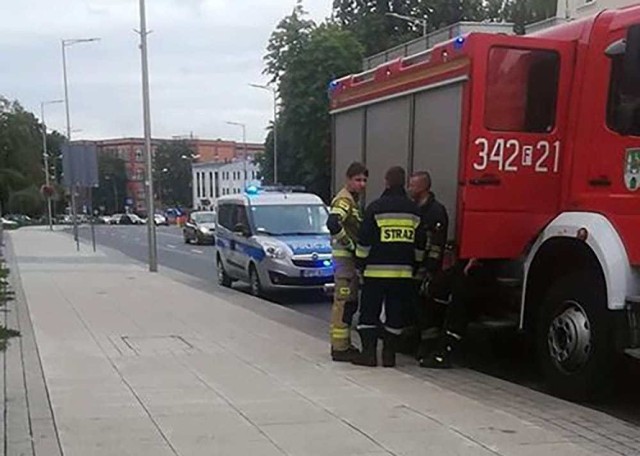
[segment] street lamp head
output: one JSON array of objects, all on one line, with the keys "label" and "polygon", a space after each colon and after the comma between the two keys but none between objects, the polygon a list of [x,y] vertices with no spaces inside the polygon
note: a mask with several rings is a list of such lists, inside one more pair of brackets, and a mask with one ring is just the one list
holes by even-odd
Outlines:
[{"label": "street lamp head", "polygon": [[43,106],[53,104],[57,104],[64,103],[64,99],[58,99],[60,100],[56,100],[42,101],[41,104]]},{"label": "street lamp head", "polygon": [[80,43],[85,43],[99,41],[102,39],[98,37],[93,37],[91,38],[67,39],[62,39],[62,42],[63,46],[69,46]]},{"label": "street lamp head", "polygon": [[232,125],[244,127],[247,126],[243,123],[230,121],[225,122],[230,125]]}]

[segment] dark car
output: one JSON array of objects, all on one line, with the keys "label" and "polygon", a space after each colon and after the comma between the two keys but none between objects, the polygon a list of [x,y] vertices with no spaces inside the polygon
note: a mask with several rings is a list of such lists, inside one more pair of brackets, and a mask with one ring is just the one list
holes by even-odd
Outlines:
[{"label": "dark car", "polygon": [[215,238],[215,231],[216,227],[215,216],[215,212],[211,211],[199,211],[191,213],[183,229],[183,233],[185,243],[190,243],[194,240],[196,244],[209,243],[213,243]]},{"label": "dark car", "polygon": [[134,214],[116,214],[111,217],[110,224],[123,225],[139,225],[144,224],[144,221]]}]

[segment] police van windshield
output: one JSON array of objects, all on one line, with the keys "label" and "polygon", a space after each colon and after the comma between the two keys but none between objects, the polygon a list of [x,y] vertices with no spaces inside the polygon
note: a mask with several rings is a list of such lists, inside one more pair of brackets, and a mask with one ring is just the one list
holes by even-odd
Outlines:
[{"label": "police van windshield", "polygon": [[266,205],[262,206],[251,206],[251,213],[256,233],[276,236],[283,235],[320,235],[329,233],[326,224],[328,216],[326,207],[322,205]]}]

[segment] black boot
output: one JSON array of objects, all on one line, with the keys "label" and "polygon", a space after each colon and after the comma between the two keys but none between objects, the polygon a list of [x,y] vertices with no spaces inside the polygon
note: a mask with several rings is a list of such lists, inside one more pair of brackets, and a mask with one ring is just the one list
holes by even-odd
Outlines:
[{"label": "black boot", "polygon": [[336,350],[332,349],[331,352],[332,361],[337,362],[351,362],[354,358],[356,356],[360,353],[355,347],[351,346],[346,350]]},{"label": "black boot", "polygon": [[461,339],[460,337],[452,334],[447,334],[441,338],[439,347],[435,352],[420,360],[420,366],[426,368],[447,369],[452,367],[451,357],[454,351]]},{"label": "black boot", "polygon": [[399,336],[395,334],[385,331],[383,342],[382,359],[382,363],[383,367],[395,367],[396,363],[396,354]]},{"label": "black boot", "polygon": [[372,328],[358,330],[362,344],[362,351],[354,356],[351,362],[355,365],[373,367],[377,366],[377,340],[378,338],[377,329]]}]

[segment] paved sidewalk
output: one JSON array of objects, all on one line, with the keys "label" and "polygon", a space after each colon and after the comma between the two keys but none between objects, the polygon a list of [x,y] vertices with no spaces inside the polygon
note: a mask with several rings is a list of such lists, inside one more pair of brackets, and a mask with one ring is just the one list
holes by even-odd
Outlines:
[{"label": "paved sidewalk", "polygon": [[640,435],[637,428],[599,413],[469,371],[427,372],[406,364],[398,369],[370,369],[330,363],[326,340],[264,315],[288,313],[288,320],[295,320],[295,312],[243,295],[243,305],[215,295],[190,287],[163,274],[149,274],[144,268],[105,251],[76,253],[69,235],[33,228],[16,231],[9,235],[18,259],[20,277],[35,334],[63,455],[341,455],[538,455],[551,452],[560,455],[639,455]]}]

